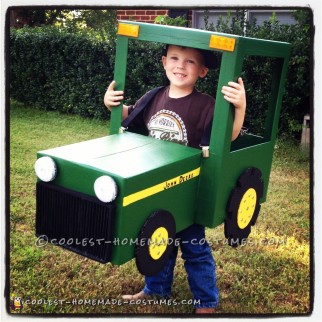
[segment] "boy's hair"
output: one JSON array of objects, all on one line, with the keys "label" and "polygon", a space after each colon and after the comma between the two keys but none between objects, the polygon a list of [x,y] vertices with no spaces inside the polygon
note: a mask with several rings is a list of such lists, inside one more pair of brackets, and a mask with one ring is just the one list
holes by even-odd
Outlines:
[{"label": "boy's hair", "polygon": [[[177,47],[186,48],[192,48],[200,52],[202,55],[204,59],[204,64],[207,68],[211,69],[215,69],[219,64],[219,60],[218,55],[215,55],[215,53],[213,51],[190,47],[183,46],[179,46]],[[167,52],[170,45],[168,44],[167,44],[163,47],[162,52],[162,56],[167,56]]]}]

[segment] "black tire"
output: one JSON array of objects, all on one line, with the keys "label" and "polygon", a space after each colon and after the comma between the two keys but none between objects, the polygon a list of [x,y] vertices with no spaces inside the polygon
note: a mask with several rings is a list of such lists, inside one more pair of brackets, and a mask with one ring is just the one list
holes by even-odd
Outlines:
[{"label": "black tire", "polygon": [[[176,225],[172,214],[164,210],[159,210],[152,213],[148,218],[142,227],[138,237],[138,242],[135,248],[136,265],[140,273],[146,276],[155,276],[164,266],[166,264],[173,249],[176,232]],[[155,232],[157,235],[160,231],[161,240],[156,240],[154,236]]]},{"label": "black tire", "polygon": [[259,202],[263,195],[264,187],[262,177],[261,179],[262,174],[260,170],[256,168],[248,168],[239,178],[236,186],[232,191],[227,206],[227,217],[225,220],[224,228],[225,236],[228,240],[228,244],[233,247],[240,245],[245,242],[251,231],[251,227],[255,224],[261,207]]}]

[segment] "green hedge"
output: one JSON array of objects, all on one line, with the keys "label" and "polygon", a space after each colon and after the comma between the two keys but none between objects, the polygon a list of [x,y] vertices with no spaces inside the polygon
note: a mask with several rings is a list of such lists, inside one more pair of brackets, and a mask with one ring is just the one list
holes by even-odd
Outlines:
[{"label": "green hedge", "polygon": [[10,83],[11,97],[27,104],[38,108],[79,114],[83,116],[107,117],[106,109],[103,105],[103,95],[109,80],[113,78],[113,51],[110,46],[86,37],[85,35],[64,33],[52,28],[24,28],[19,30],[12,30],[10,36]]},{"label": "green hedge", "polygon": [[[24,28],[10,31],[10,83],[11,97],[28,105],[43,109],[79,114],[83,116],[97,117],[107,119],[108,113],[103,103],[103,98],[107,85],[112,81],[114,73],[115,45],[114,41],[104,42],[98,40],[92,35],[78,33],[73,34],[53,28]],[[303,15],[298,18],[299,22],[292,26],[280,26],[277,21],[270,21],[259,27],[255,25],[249,26],[247,36],[277,40],[288,41],[292,43],[292,52],[281,116],[280,128],[282,132],[293,135],[300,132],[303,116],[309,111],[310,105],[310,32],[307,22],[307,16]],[[129,48],[127,82],[125,95],[127,104],[133,103],[148,90],[154,87],[167,84],[167,80],[161,63],[161,44],[138,42],[133,40]],[[244,71],[243,76],[246,87],[248,110],[246,125],[260,129],[263,125],[263,117],[267,99],[263,93],[263,88],[267,88],[269,79],[267,75],[271,67],[271,61],[246,59],[244,63]],[[218,69],[210,72],[206,79],[198,82],[198,89],[213,95],[219,72]],[[243,29],[237,17],[233,19],[233,23],[230,27],[223,21],[218,22],[217,30],[237,34],[243,34]]]}]

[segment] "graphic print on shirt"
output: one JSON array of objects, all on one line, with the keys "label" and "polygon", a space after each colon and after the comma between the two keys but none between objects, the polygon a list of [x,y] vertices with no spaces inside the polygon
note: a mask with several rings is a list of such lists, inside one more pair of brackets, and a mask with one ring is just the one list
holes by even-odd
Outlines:
[{"label": "graphic print on shirt", "polygon": [[154,138],[177,143],[184,145],[188,144],[186,127],[183,121],[179,115],[172,111],[163,109],[159,111],[159,112],[152,116],[148,124],[149,135]]}]

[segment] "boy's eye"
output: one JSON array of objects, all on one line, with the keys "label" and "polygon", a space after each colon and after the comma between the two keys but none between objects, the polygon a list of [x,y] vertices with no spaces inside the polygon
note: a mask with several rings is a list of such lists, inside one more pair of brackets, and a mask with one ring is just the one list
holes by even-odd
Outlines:
[{"label": "boy's eye", "polygon": [[193,60],[188,60],[186,61],[190,64],[195,64],[195,61]]}]

